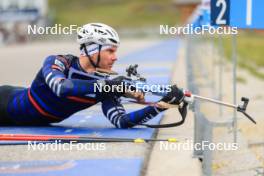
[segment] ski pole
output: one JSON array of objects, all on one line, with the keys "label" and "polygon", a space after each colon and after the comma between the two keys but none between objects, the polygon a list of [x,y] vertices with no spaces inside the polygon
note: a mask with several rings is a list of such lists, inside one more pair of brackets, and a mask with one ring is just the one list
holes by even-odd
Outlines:
[{"label": "ski pole", "polygon": [[177,142],[179,141],[175,138],[161,139],[156,139],[152,138],[148,139],[138,138],[121,138],[109,137],[105,138],[101,137],[78,136],[79,135],[39,135],[21,134],[0,134],[0,141],[33,141],[46,142],[50,142],[59,141],[65,143],[73,142],[82,143],[90,143],[105,142],[103,143],[110,142],[126,142],[139,143],[158,142]]},{"label": "ski pole", "polygon": [[241,100],[244,103],[241,105],[237,105],[226,102],[221,101],[206,97],[201,96],[199,95],[191,94],[191,92],[187,91],[185,92],[185,96],[188,98],[184,99],[188,102],[192,102],[193,100],[191,99],[197,99],[210,102],[221,105],[228,107],[234,108],[235,109],[239,112],[240,112],[246,116],[249,120],[255,124],[256,124],[256,121],[246,112],[247,106],[249,102],[249,99],[245,97],[242,97]]}]

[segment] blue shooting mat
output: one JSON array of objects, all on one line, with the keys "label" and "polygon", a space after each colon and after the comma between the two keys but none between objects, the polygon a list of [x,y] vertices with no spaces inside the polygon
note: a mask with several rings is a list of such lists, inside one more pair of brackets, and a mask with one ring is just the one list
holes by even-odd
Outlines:
[{"label": "blue shooting mat", "polygon": [[[130,129],[118,129],[113,126],[106,118],[101,111],[101,107],[83,110],[75,114],[69,118],[59,123],[53,124],[47,127],[0,127],[0,134],[17,134],[62,135],[86,135],[96,137],[108,137],[131,138],[151,138],[155,129],[148,128],[142,127],[137,127]],[[129,65],[134,63],[138,63],[144,65],[144,67],[139,67],[139,72],[143,73],[142,76],[146,75],[147,80],[149,84],[168,84],[170,80],[170,76],[172,71],[173,65],[176,59],[177,49],[180,43],[179,40],[172,39],[164,41],[156,45],[131,53],[119,60],[123,64]],[[149,123],[154,124],[159,124],[163,114],[161,112],[158,116],[149,121]],[[148,96],[146,101],[156,101],[161,97],[153,96]],[[136,110],[137,109],[125,109],[129,112]],[[148,64],[155,64],[153,65],[148,66]]]},{"label": "blue shooting mat", "polygon": [[69,175],[73,176],[86,175],[100,176],[104,175],[113,176],[131,176],[140,175],[140,167],[143,162],[143,159],[137,158],[130,159],[95,159],[79,160],[45,161],[34,161],[12,162],[0,162],[0,167],[1,169],[0,176],[26,176],[30,175],[47,176],[62,176]]}]

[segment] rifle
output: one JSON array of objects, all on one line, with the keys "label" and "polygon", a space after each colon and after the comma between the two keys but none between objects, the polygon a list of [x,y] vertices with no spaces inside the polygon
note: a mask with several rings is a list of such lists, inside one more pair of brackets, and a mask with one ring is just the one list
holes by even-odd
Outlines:
[{"label": "rifle", "polygon": [[[198,95],[193,94],[189,91],[184,91],[185,98],[184,101],[188,103],[192,103],[194,99],[196,99],[206,101],[224,106],[232,108],[245,115],[252,123],[256,124],[256,121],[246,112],[247,106],[249,102],[249,98],[243,97],[242,96],[241,101],[244,103],[241,105],[237,105],[226,102],[221,101],[210,98],[205,97]],[[145,80],[146,82],[146,79],[142,79],[138,73],[137,74],[137,69],[138,65],[130,65],[126,71],[128,76],[135,75],[133,76],[139,77],[139,80]],[[153,92],[153,94],[158,95],[164,96],[164,92],[160,93]],[[170,105],[169,105],[166,107],[174,107]]]}]

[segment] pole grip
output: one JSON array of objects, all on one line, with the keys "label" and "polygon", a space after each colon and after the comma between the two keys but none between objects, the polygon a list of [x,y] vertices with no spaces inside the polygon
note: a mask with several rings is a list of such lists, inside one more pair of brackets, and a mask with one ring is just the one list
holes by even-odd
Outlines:
[{"label": "pole grip", "polygon": [[237,111],[241,112],[245,112],[248,104],[249,103],[249,99],[245,97],[242,97],[241,100],[243,103],[244,104],[237,107]]},{"label": "pole grip", "polygon": [[240,105],[237,107],[237,111],[243,113],[249,120],[255,124],[256,124],[256,122],[250,115],[246,113],[247,106],[249,102],[249,99],[245,97],[242,97],[241,100],[243,103],[243,105]]}]

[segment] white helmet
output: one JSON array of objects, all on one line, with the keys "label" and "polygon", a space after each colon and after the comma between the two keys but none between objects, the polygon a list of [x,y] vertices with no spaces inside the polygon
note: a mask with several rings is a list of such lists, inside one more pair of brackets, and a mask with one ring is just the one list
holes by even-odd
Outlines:
[{"label": "white helmet", "polygon": [[87,45],[94,43],[101,45],[109,45],[116,46],[118,47],[120,43],[119,37],[116,31],[111,27],[105,24],[101,23],[91,23],[84,25],[77,33],[78,35],[77,42],[82,45],[83,44],[89,44]]}]

